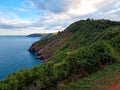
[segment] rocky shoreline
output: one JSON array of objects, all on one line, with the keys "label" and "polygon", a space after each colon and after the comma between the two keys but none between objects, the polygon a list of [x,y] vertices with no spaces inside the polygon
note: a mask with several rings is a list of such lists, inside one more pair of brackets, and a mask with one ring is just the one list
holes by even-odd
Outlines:
[{"label": "rocky shoreline", "polygon": [[41,46],[37,44],[39,41],[34,43],[33,43],[29,49],[28,50],[28,51],[36,54],[36,59],[39,59],[44,61],[48,61],[49,59],[53,54],[53,53],[49,48],[48,46]]},{"label": "rocky shoreline", "polygon": [[64,31],[64,33],[60,34],[62,33],[59,33],[53,37],[52,37],[48,39],[49,38],[45,39],[47,38],[44,39],[44,38],[32,44],[30,48],[27,50],[36,54],[36,59],[39,59],[44,61],[48,61],[61,47],[63,47],[64,44],[69,40],[70,36],[70,34]]},{"label": "rocky shoreline", "polygon": [[40,48],[41,47],[36,44],[38,43],[33,43],[35,44],[32,44],[30,48],[27,50],[30,52],[32,52],[36,54],[36,59],[38,59],[46,61],[48,58],[49,57],[44,56],[42,53],[42,49]]}]

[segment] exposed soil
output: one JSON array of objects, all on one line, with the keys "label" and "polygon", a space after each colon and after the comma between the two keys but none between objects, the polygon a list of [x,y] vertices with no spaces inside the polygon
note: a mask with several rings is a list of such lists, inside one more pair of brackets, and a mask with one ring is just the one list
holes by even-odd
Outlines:
[{"label": "exposed soil", "polygon": [[111,81],[111,86],[104,89],[105,90],[120,90],[120,75],[119,73],[116,77],[115,75],[115,81]]},{"label": "exposed soil", "polygon": [[113,85],[107,88],[104,89],[107,90],[120,90],[120,80],[119,83],[115,85]]}]

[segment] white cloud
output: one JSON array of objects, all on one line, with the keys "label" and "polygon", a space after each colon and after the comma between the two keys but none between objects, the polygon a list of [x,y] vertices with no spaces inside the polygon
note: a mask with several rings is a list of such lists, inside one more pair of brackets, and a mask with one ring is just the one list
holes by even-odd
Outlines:
[{"label": "white cloud", "polygon": [[107,19],[116,20],[120,20],[119,16],[120,14],[120,0],[82,0],[27,0],[25,1],[29,3],[29,6],[27,6],[23,3],[22,2],[21,8],[16,8],[16,10],[23,11],[23,12],[28,10],[28,8],[32,8],[37,9],[39,13],[37,17],[31,18],[22,18],[17,15],[13,12],[0,12],[0,28],[3,29],[13,29],[13,32],[17,30],[16,34],[17,33],[19,29],[22,35],[24,31],[24,33],[43,32],[54,32],[65,29],[69,24],[77,20],[82,19],[88,18],[99,19]]},{"label": "white cloud", "polygon": [[30,10],[23,8],[16,8],[14,9],[22,12],[28,12]]}]

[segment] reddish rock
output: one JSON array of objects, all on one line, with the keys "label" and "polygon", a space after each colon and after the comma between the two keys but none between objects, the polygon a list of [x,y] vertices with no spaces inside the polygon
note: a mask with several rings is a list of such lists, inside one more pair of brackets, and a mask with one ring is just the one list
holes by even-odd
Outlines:
[{"label": "reddish rock", "polygon": [[32,45],[29,50],[31,52],[35,52],[37,56],[36,58],[39,59],[41,59],[45,61],[50,59],[64,44],[69,40],[70,36],[70,34],[66,32],[62,33],[64,34],[58,34],[55,36],[53,37],[55,38],[50,38],[50,39],[45,41],[43,40],[36,42],[33,44]]},{"label": "reddish rock", "polygon": [[29,49],[28,51],[32,52],[36,52],[39,51],[40,47],[36,44],[38,43],[36,43],[32,44],[32,45]]}]

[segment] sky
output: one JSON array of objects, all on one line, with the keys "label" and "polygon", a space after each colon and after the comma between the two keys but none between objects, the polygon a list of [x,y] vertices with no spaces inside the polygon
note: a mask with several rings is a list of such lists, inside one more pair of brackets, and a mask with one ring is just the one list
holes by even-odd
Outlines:
[{"label": "sky", "polygon": [[0,35],[26,35],[34,33],[49,33],[61,31],[65,29],[67,27],[72,23],[76,21],[85,19],[89,18],[94,19],[107,19],[116,21],[120,21],[120,0],[0,0]]}]

